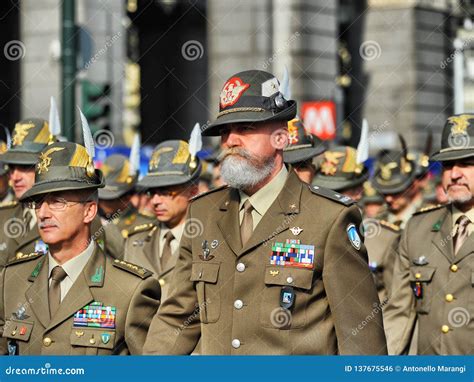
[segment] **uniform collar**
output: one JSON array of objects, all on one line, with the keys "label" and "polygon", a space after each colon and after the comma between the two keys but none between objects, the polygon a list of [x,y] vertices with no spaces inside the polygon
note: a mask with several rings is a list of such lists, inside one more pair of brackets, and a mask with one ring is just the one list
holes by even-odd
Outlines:
[{"label": "uniform collar", "polygon": [[[94,244],[92,240],[88,246],[83,252],[61,265],[64,270],[69,278],[71,279],[72,283],[74,283],[81,273],[92,255],[94,250]],[[48,280],[51,276],[51,272],[54,267],[59,265],[51,254],[48,252],[49,267],[48,276]]]},{"label": "uniform collar", "polygon": [[243,192],[239,190],[240,200],[239,207],[239,211],[242,209],[243,205],[248,198],[254,209],[259,215],[263,216],[275,200],[282,190],[284,186],[288,176],[288,172],[285,166],[283,164],[282,168],[276,176],[272,180],[259,190],[250,197]]},{"label": "uniform collar", "polygon": [[167,228],[165,224],[161,223],[160,224],[160,240],[162,240],[166,234],[167,232],[171,231],[174,237],[179,243],[183,234],[185,224],[184,223],[184,222],[180,224],[171,229]]},{"label": "uniform collar", "polygon": [[[472,208],[466,212],[463,212],[458,209],[453,205],[451,205],[452,211],[452,226],[453,230],[455,228],[457,224],[456,222],[460,216],[465,215],[469,218],[472,223],[474,223],[474,208]],[[471,224],[467,226],[468,228],[468,232],[471,233],[474,229],[474,224]]]}]

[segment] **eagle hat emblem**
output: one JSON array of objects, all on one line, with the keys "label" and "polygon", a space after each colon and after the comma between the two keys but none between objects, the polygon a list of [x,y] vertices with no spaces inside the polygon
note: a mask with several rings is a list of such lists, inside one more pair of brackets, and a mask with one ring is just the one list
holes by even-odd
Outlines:
[{"label": "eagle hat emblem", "polygon": [[24,140],[28,134],[30,129],[36,126],[32,123],[22,123],[24,124],[16,123],[14,131],[14,135],[12,139],[12,145],[15,146],[22,145]]},{"label": "eagle hat emblem", "polygon": [[62,147],[53,147],[44,152],[43,151],[40,155],[39,161],[37,165],[37,174],[41,174],[48,171],[51,164],[52,159],[50,155],[52,155],[52,153],[64,150],[64,148]]},{"label": "eagle hat emblem", "polygon": [[463,114],[463,115],[448,117],[448,122],[452,124],[451,130],[451,134],[456,135],[462,134],[466,134],[466,131],[469,126],[469,121],[470,119],[474,119],[474,115],[467,114]]},{"label": "eagle hat emblem", "polygon": [[234,105],[242,95],[251,85],[246,83],[238,77],[233,77],[227,81],[224,86],[221,92],[220,97],[220,105],[221,109]]}]

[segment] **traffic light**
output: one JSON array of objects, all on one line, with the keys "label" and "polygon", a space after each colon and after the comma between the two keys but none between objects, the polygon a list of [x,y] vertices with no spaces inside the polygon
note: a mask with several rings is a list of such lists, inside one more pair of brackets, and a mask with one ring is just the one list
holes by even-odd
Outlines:
[{"label": "traffic light", "polygon": [[86,80],[82,80],[82,111],[89,123],[92,133],[102,129],[110,129],[110,114],[111,110],[109,97],[110,91],[110,85],[106,83],[96,83]]}]

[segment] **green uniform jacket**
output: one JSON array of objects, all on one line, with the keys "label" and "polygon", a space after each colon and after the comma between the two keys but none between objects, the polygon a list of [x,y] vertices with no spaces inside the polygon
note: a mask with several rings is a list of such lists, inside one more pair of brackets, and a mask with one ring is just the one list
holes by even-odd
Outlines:
[{"label": "green uniform jacket", "polygon": [[154,273],[154,276],[158,278],[162,291],[162,300],[166,298],[173,272],[178,256],[174,254],[167,263],[164,269],[161,264],[159,254],[160,246],[159,242],[160,228],[152,224],[144,224],[129,233],[125,245],[125,249],[124,260],[134,263],[150,270]]},{"label": "green uniform jacket", "polygon": [[[455,257],[453,253],[452,226],[452,214],[449,205],[414,214],[402,235],[394,269],[391,297],[384,313],[384,319],[390,355],[407,353],[417,323],[418,329],[417,354],[474,354],[474,235],[470,235]],[[419,297],[414,297],[416,291]]]},{"label": "green uniform jacket", "polygon": [[[362,242],[354,243],[359,249],[350,244],[346,230],[354,223],[357,228],[361,222],[359,210],[350,202],[343,203],[329,199],[351,200],[328,190],[314,189],[303,183],[291,171],[283,189],[261,220],[245,248],[241,246],[238,212],[239,198],[236,189],[222,188],[196,198],[191,202],[178,260],[167,297],[153,321],[144,348],[144,354],[190,354],[201,338],[200,354],[386,354],[386,345],[379,302],[371,273],[368,267],[366,250]],[[314,269],[271,265],[272,245],[277,242],[284,243],[287,239],[300,240],[300,245],[314,245]],[[279,307],[283,287],[292,287],[295,294],[294,305],[289,311]],[[209,249],[207,257],[203,247]],[[302,228],[298,234],[296,227]]]},{"label": "green uniform jacket", "polygon": [[[150,272],[140,267],[107,256],[96,246],[94,253],[62,302],[56,314],[50,319],[48,299],[48,257],[44,255],[35,255],[11,262],[5,267],[2,317],[6,322],[0,329],[4,336],[1,348],[3,353],[14,350],[21,355],[97,355],[120,354],[140,354],[153,316],[158,309],[160,297],[160,287],[158,281],[152,277]],[[82,308],[94,302],[100,302],[105,307],[116,307],[115,328],[81,327],[74,324],[74,315]],[[7,349],[5,338],[9,344]]]}]

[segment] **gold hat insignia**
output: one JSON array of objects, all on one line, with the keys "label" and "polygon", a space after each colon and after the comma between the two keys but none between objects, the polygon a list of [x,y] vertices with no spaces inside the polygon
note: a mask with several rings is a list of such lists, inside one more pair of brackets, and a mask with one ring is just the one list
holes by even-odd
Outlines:
[{"label": "gold hat insignia", "polygon": [[52,159],[50,156],[52,153],[64,150],[64,148],[62,147],[53,147],[44,152],[43,151],[40,155],[39,162],[37,165],[37,173],[40,174],[44,173],[48,171],[51,164]]}]

